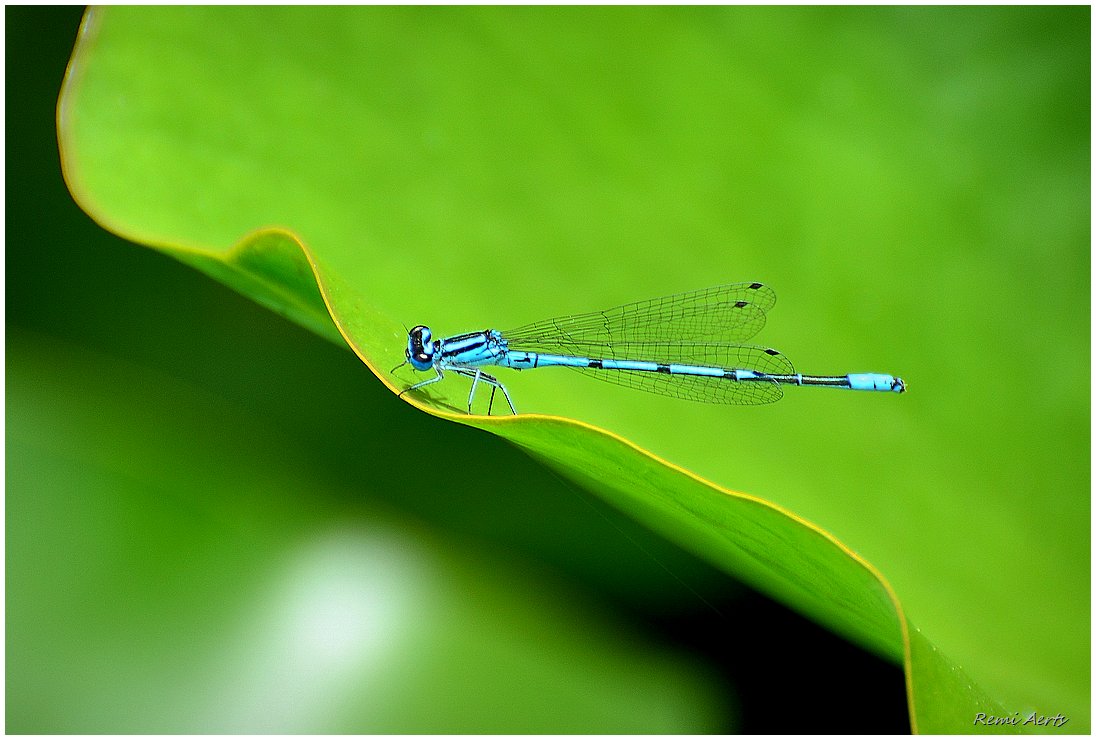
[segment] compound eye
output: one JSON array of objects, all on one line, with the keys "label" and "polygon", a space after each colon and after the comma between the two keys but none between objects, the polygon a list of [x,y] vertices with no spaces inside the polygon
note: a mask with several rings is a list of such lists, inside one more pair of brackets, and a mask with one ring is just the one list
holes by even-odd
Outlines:
[{"label": "compound eye", "polygon": [[405,353],[408,360],[415,368],[421,371],[430,369],[433,364],[433,358],[436,347],[430,342],[431,334],[429,327],[420,325],[415,327],[408,332],[408,343]]}]

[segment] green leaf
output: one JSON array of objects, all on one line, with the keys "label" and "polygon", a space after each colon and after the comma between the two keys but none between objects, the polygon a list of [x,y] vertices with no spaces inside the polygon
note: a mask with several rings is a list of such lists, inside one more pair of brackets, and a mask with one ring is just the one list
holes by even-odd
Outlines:
[{"label": "green leaf", "polygon": [[726,690],[684,656],[632,636],[621,624],[594,613],[558,582],[451,540],[375,506],[357,503],[371,494],[371,481],[358,482],[355,502],[339,503],[340,478],[319,481],[296,444],[254,417],[197,387],[126,362],[16,332],[8,338],[8,517],[17,523],[8,536],[7,627],[18,639],[8,644],[8,730],[21,733],[171,732],[488,733],[492,732],[561,733],[709,732],[729,719]]},{"label": "green leaf", "polygon": [[805,369],[876,370],[904,375],[912,388],[905,398],[855,396],[803,388],[772,409],[703,407],[608,387],[560,370],[505,377],[522,417],[489,419],[461,415],[468,387],[455,379],[403,397],[428,411],[502,435],[655,529],[842,634],[906,665],[914,728],[944,732],[977,731],[976,714],[1065,713],[1079,732],[1089,727],[1088,387],[1088,327],[1087,12],[1082,9],[832,9],[106,8],[89,13],[58,109],[66,179],[81,207],[114,232],[173,254],[332,339],[339,334],[388,387],[402,391],[416,378],[401,362],[406,325],[428,323],[441,335],[533,320],[721,282],[762,278],[786,298],[761,339],[795,351]]}]

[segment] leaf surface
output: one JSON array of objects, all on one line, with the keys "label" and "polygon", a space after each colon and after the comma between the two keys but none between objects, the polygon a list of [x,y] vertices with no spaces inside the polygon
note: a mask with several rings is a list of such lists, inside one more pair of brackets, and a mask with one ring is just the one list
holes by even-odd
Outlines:
[{"label": "leaf surface", "polygon": [[[516,418],[465,417],[467,386],[454,378],[404,398],[433,413],[501,435],[667,536],[811,617],[906,666],[914,728],[971,732],[977,712],[1065,711],[1080,729],[1088,726],[1087,392],[1065,379],[1087,376],[1085,327],[1069,318],[1054,327],[1060,371],[1038,392],[1003,405],[988,379],[1041,352],[1044,323],[1006,297],[1025,294],[1017,275],[1087,275],[1087,172],[1073,154],[1086,151],[1073,91],[1087,47],[1080,14],[1049,10],[964,11],[957,35],[939,34],[939,11],[802,9],[378,9],[108,8],[89,13],[58,108],[65,176],[77,201],[104,227],[164,250],[332,339],[342,338],[389,388],[399,391],[421,377],[402,367],[406,326],[428,322],[439,336],[530,321],[716,283],[756,279],[791,288],[762,337],[824,362],[905,375],[912,391],[903,399],[800,389],[776,406],[735,412],[611,389],[561,369],[504,378],[523,414]],[[1056,317],[1083,315],[1087,285],[1080,278],[1039,294]],[[1045,72],[1011,99],[1016,60],[1042,59]],[[976,317],[1006,315],[1014,341]],[[907,610],[936,642],[912,637]],[[1055,244],[1033,265],[1028,243]],[[1055,110],[1034,133],[1028,113]],[[1033,522],[1056,521],[1058,536],[1045,536]]]}]

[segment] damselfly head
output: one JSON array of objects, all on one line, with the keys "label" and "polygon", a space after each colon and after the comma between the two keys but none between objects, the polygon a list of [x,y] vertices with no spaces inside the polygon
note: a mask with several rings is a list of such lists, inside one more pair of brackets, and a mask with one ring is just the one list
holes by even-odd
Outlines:
[{"label": "damselfly head", "polygon": [[408,333],[408,344],[405,352],[408,362],[417,370],[423,371],[428,370],[432,367],[435,350],[435,346],[431,341],[432,333],[428,327],[420,325],[411,329]]}]

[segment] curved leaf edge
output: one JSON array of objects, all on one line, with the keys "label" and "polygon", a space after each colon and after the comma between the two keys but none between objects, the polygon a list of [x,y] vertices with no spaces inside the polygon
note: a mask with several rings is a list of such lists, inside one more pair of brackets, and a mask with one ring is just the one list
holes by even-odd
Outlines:
[{"label": "curved leaf edge", "polygon": [[[769,500],[723,487],[669,461],[612,432],[579,420],[542,414],[496,417],[472,415],[445,410],[403,394],[387,373],[380,370],[352,336],[332,297],[334,278],[326,276],[313,251],[288,227],[268,226],[254,230],[224,251],[144,232],[130,224],[116,222],[81,183],[79,169],[66,153],[73,149],[65,123],[70,90],[77,83],[78,67],[74,63],[93,30],[90,11],[86,13],[62,84],[56,114],[62,176],[77,205],[100,227],[125,239],[153,248],[197,269],[335,343],[344,342],[388,389],[417,409],[440,418],[510,437],[502,431],[509,426],[549,422],[570,425],[624,446],[653,462],[723,495],[763,506],[822,537],[874,578],[888,595],[900,628],[909,717],[913,732],[971,732],[969,719],[957,725],[955,721],[968,716],[969,712],[941,721],[921,714],[916,699],[924,687],[915,675],[910,623],[895,591],[881,571],[825,529]],[[952,674],[957,684],[975,685],[916,630],[919,642],[924,643],[918,654],[932,653]],[[973,707],[1002,717],[1005,713],[998,703],[976,689]],[[281,248],[286,244],[294,245],[291,251]]]},{"label": "curved leaf edge", "polygon": [[[147,246],[171,256],[213,277],[334,342],[343,342],[388,389],[398,395],[401,391],[386,372],[381,371],[352,337],[332,298],[329,283],[316,257],[304,242],[290,230],[282,227],[266,227],[250,233],[225,252],[216,252],[188,245],[146,241]],[[957,731],[952,724],[933,730],[939,723],[918,713],[916,698],[920,682],[915,679],[911,645],[911,627],[897,594],[889,582],[877,568],[823,528],[771,501],[749,494],[725,488],[665,459],[617,434],[580,420],[542,414],[497,417],[473,416],[440,409],[403,394],[402,399],[417,409],[440,418],[497,433],[509,426],[543,422],[562,423],[605,438],[720,494],[766,507],[822,537],[877,580],[891,601],[901,631],[903,666],[911,728],[917,733],[922,725],[929,731]],[[76,201],[93,220],[108,231],[136,241],[148,238],[126,234],[131,230],[114,223],[77,194],[79,190],[72,188],[71,170],[65,169],[65,176]],[[293,291],[301,286],[299,282],[278,278],[285,275],[300,277],[300,267],[305,267],[310,278],[311,295],[302,295]],[[271,264],[285,268],[284,260],[293,258],[272,245],[288,244],[295,245],[296,264],[294,269],[271,269]],[[991,712],[1003,716],[1004,711],[985,696]],[[931,648],[938,658],[950,665],[946,658]],[[252,293],[240,290],[241,283]]]}]

